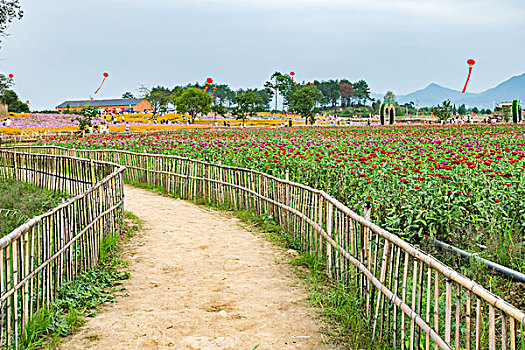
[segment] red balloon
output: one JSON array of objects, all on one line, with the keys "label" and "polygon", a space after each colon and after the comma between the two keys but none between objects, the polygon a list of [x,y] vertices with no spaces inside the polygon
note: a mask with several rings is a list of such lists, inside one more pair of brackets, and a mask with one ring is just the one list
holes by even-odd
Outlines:
[{"label": "red balloon", "polygon": [[26,103],[29,104],[29,100],[27,100]]},{"label": "red balloon", "polygon": [[13,74],[9,74],[8,76],[11,80],[14,76]]},{"label": "red balloon", "polygon": [[290,75],[293,76],[295,75],[295,72],[291,71],[293,72],[290,72]]},{"label": "red balloon", "polygon": [[211,78],[207,78],[207,82],[208,84],[212,84],[213,83],[213,79]]},{"label": "red balloon", "polygon": [[93,100],[93,97],[91,97],[91,100]]},{"label": "red balloon", "polygon": [[468,58],[467,63],[469,66],[473,66],[475,64],[475,60],[471,59],[469,59]]},{"label": "red balloon", "polygon": [[217,87],[213,87],[213,89],[211,90],[216,91],[217,89]]},{"label": "red balloon", "polygon": [[106,71],[105,73],[104,71],[103,76],[107,78],[109,75]]}]

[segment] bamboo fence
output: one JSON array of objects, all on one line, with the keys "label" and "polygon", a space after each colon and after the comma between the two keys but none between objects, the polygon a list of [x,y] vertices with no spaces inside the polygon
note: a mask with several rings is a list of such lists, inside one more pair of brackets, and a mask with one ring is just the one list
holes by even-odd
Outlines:
[{"label": "bamboo fence", "polygon": [[357,291],[362,301],[363,311],[369,322],[374,339],[384,342],[396,349],[512,349],[525,349],[525,313],[426,253],[369,221],[371,207],[365,207],[364,217],[357,214],[326,193],[301,184],[253,170],[233,167],[180,157],[112,150],[76,150],[53,146],[47,147],[19,148],[28,152],[48,152],[113,162],[127,167],[124,177],[125,181],[159,187],[171,194],[184,199],[202,200],[221,205],[226,204],[237,210],[250,210],[259,215],[271,215],[302,250],[315,255],[326,262],[327,273],[337,281]]},{"label": "bamboo fence", "polygon": [[98,261],[100,244],[106,233],[117,231],[123,221],[123,177],[124,167],[111,163],[59,155],[24,153],[0,149],[0,177],[14,179],[37,185],[52,190],[66,192],[74,197],[46,213],[32,219],[0,239],[0,336],[2,348],[17,349],[20,344],[20,338],[28,322],[43,309],[56,299],[61,287],[66,283],[73,280],[78,273],[92,268]]}]

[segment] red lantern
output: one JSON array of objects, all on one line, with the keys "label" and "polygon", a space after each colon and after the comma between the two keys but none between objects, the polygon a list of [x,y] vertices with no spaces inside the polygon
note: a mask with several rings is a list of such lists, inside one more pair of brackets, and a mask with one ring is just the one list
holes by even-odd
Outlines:
[{"label": "red lantern", "polygon": [[13,74],[9,74],[8,77],[11,79],[13,79],[14,75]]},{"label": "red lantern", "polygon": [[210,77],[211,78],[207,78],[207,82],[208,84],[212,84],[213,83],[213,79]]},{"label": "red lantern", "polygon": [[103,75],[103,79],[100,85],[97,90],[96,90],[94,94],[96,95],[102,87],[106,79],[109,75],[107,72],[104,72]]},{"label": "red lantern", "polygon": [[292,71],[291,73],[290,71],[290,75],[293,77],[295,74],[296,73]]},{"label": "red lantern", "polygon": [[469,66],[469,70],[466,82],[462,91],[462,93],[465,93],[471,74],[472,70],[472,66],[476,63],[475,62],[473,59],[469,59],[468,58],[467,63]]}]

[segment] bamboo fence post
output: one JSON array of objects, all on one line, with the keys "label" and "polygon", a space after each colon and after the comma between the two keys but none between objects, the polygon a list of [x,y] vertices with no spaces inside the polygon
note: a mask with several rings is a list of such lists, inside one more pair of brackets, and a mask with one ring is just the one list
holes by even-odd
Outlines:
[{"label": "bamboo fence post", "polygon": [[[414,258],[413,265],[413,271],[412,282],[413,280],[412,287],[412,297],[411,306],[414,310],[416,303],[416,299],[417,295],[416,291],[418,280],[417,281],[418,271],[418,260]],[[410,334],[410,350],[414,350],[414,340],[415,342],[414,336],[415,326],[414,319],[411,319]]]},{"label": "bamboo fence post", "polygon": [[[333,204],[329,201],[327,201],[328,210],[327,213],[327,227],[326,232],[328,237],[332,237],[333,212]],[[328,241],[326,244],[327,252],[326,250],[327,258],[326,256],[327,264],[327,272],[328,276],[332,276],[332,246]]]},{"label": "bamboo fence post", "polygon": [[458,349],[460,348],[460,307],[461,299],[460,301],[461,295],[461,287],[458,283],[456,286],[456,314],[455,323],[456,321],[455,330],[455,348]]},{"label": "bamboo fence post", "polygon": [[466,345],[465,349],[467,350],[471,350],[471,298],[471,292],[467,290],[466,295],[466,335],[465,339]]},{"label": "bamboo fence post", "polygon": [[489,350],[496,350],[496,345],[495,326],[495,310],[493,306],[489,304]]},{"label": "bamboo fence post", "polygon": [[[388,267],[387,259],[389,255],[389,248],[390,242],[386,240],[385,245],[383,251],[382,263],[380,276],[380,280],[381,284],[385,283],[387,267]],[[381,308],[383,311],[383,295],[382,293],[379,297],[381,300],[381,302],[377,302],[376,306],[372,336],[373,340],[375,337],[378,316],[380,305],[381,304]]]},{"label": "bamboo fence post", "polygon": [[[371,270],[371,243],[369,229],[365,225],[364,229],[363,246],[364,260],[363,262],[369,271]],[[371,292],[370,286],[369,282],[363,278],[366,295],[366,313],[369,317],[371,313],[370,309],[371,299],[370,291]],[[370,202],[366,202],[364,209],[364,216],[365,220],[369,220],[371,213],[371,207]]]},{"label": "bamboo fence post", "polygon": [[[406,301],[407,284],[408,280],[408,273],[409,257],[409,253],[405,251],[404,268],[403,276],[402,295],[402,300],[404,304]],[[401,349],[405,349],[405,315],[402,311],[400,315],[401,319],[401,338],[400,336]]]}]

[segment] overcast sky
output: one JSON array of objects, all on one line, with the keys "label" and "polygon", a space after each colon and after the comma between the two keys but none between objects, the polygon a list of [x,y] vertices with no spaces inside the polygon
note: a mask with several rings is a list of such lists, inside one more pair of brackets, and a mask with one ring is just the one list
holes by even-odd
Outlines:
[{"label": "overcast sky", "polygon": [[432,82],[461,91],[466,78],[468,58],[474,58],[476,63],[469,85],[469,92],[480,92],[510,77],[525,72],[525,1],[516,0],[297,0],[20,0],[26,16],[9,28],[10,36],[3,40],[0,50],[0,72],[15,74],[16,89],[22,100],[30,100],[34,108],[52,108],[67,99],[88,99],[100,84],[103,71],[111,74],[96,98],[118,98],[125,90],[135,93],[140,84],[172,86],[196,81],[203,82],[210,75],[216,82],[230,84],[233,88],[261,86],[274,71],[296,72],[296,80],[347,78],[353,81],[365,78],[374,93],[392,90],[397,94],[404,94],[424,87]]}]

